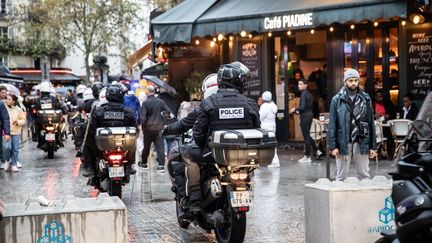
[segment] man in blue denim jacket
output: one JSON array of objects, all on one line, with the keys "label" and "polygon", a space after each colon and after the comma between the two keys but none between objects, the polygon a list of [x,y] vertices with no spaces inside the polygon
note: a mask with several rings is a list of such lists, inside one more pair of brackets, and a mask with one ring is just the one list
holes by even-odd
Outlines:
[{"label": "man in blue denim jacket", "polygon": [[358,88],[360,76],[357,70],[349,69],[344,72],[344,87],[333,97],[330,108],[329,126],[327,138],[329,148],[332,154],[336,159],[337,168],[336,175],[336,180],[343,180],[348,177],[350,162],[354,161],[359,179],[364,179],[369,178],[369,157],[376,157],[376,138],[374,120],[374,114],[370,97],[364,92]]}]

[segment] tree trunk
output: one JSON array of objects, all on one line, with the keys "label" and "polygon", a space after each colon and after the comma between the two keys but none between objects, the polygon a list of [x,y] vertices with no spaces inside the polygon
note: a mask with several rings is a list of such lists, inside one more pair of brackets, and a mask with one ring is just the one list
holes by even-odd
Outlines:
[{"label": "tree trunk", "polygon": [[86,49],[85,56],[85,60],[86,76],[86,83],[90,84],[91,82],[90,77],[91,73],[90,70],[89,61],[90,51],[89,53]]}]

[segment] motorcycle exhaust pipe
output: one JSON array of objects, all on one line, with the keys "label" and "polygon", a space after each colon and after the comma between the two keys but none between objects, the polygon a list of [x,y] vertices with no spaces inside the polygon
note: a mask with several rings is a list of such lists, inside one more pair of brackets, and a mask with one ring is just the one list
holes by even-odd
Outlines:
[{"label": "motorcycle exhaust pipe", "polygon": [[221,196],[223,192],[221,183],[219,179],[217,178],[213,178],[206,184],[205,188],[206,196],[204,200],[202,202],[202,207],[206,207],[207,206],[211,203],[217,199]]}]

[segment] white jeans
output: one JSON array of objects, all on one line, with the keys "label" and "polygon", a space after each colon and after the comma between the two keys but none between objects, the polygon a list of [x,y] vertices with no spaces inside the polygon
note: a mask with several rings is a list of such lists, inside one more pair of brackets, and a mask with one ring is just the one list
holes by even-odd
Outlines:
[{"label": "white jeans", "polygon": [[348,144],[348,155],[340,155],[338,159],[336,159],[337,170],[336,171],[336,180],[340,181],[344,180],[348,177],[350,164],[353,159],[356,169],[357,175],[360,180],[369,178],[369,155],[361,155],[360,150],[360,146],[358,142],[353,144]]}]

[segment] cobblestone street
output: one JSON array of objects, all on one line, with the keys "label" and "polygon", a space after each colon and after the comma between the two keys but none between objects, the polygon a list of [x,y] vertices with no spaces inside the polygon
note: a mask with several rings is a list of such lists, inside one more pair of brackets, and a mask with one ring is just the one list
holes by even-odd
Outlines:
[{"label": "cobblestone street", "polygon": [[[314,182],[321,177],[325,177],[325,161],[299,164],[296,160],[301,157],[300,151],[286,150],[280,149],[279,154],[282,165],[280,169],[274,168],[260,168],[255,174],[255,184],[253,206],[248,214],[247,232],[245,242],[304,242],[304,209],[303,204],[304,184]],[[167,173],[161,175],[153,167],[146,171],[140,168],[137,174],[131,178],[131,182],[124,187],[123,202],[128,206],[129,238],[130,242],[215,242],[214,234],[208,234],[197,226],[192,225],[186,230],[179,228],[175,217],[175,205]],[[49,199],[60,199],[68,195],[73,195],[77,197],[91,197],[96,196],[98,192],[86,185],[87,180],[79,174],[80,161],[75,158],[75,151],[69,141],[65,148],[59,150],[53,160],[48,160],[43,152],[37,149],[35,143],[27,141],[21,151],[20,160],[24,167],[17,174],[0,171],[0,197],[5,203],[18,202],[24,202],[30,197],[43,195]],[[384,175],[393,168],[388,161],[380,161],[379,167],[375,161],[371,161],[371,177],[377,174]],[[332,176],[334,173],[334,164],[332,164]]]}]

